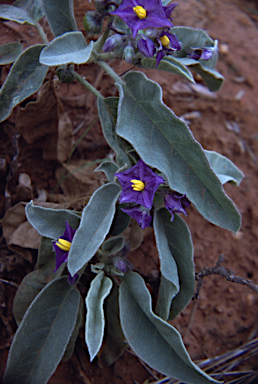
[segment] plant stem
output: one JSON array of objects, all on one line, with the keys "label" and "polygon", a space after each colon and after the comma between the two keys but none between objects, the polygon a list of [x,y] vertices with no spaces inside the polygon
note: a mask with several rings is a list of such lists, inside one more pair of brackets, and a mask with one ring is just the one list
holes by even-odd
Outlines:
[{"label": "plant stem", "polygon": [[40,36],[45,44],[48,44],[49,42],[46,35],[44,31],[39,23],[36,23],[35,26],[36,27],[38,31]]},{"label": "plant stem", "polygon": [[94,61],[103,69],[104,69],[107,74],[116,82],[122,85],[124,84],[123,80],[120,77],[106,62],[99,60]]},{"label": "plant stem", "polygon": [[78,82],[79,82],[86,88],[90,91],[98,98],[104,99],[104,98],[98,90],[94,87],[86,80],[81,77],[77,72],[73,71],[72,72],[72,73],[75,77]]},{"label": "plant stem", "polygon": [[110,23],[112,23],[113,18],[114,17],[110,18],[109,22],[105,29],[103,34],[95,46],[95,49],[98,54],[102,49],[108,36],[110,31],[109,26]]}]

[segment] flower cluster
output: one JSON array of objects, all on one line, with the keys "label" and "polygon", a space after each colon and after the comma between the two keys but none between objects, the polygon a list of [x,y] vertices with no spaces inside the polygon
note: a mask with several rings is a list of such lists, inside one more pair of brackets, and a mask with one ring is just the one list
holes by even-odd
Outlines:
[{"label": "flower cluster", "polygon": [[118,16],[127,24],[132,33],[122,33],[119,31],[107,39],[103,48],[104,52],[110,52],[115,50],[119,53],[123,52],[123,56],[128,63],[131,63],[137,51],[146,57],[150,58],[156,55],[157,66],[164,56],[173,54],[176,51],[182,49],[177,37],[170,32],[170,28],[173,27],[171,13],[177,4],[173,3],[163,7],[161,0],[124,0],[117,9],[110,14]]},{"label": "flower cluster", "polygon": [[[56,242],[55,240],[53,244],[56,254],[56,267],[54,271],[55,273],[59,267],[65,262],[67,262],[69,250],[70,250],[71,244],[76,231],[72,229],[72,228],[66,220],[66,228],[64,233]],[[72,277],[70,273],[68,275],[68,281],[70,285],[71,285],[75,284],[79,276],[77,273]]]},{"label": "flower cluster", "polygon": [[[154,197],[160,185],[166,182],[161,176],[159,176],[148,166],[140,159],[133,167],[126,171],[115,174],[117,177],[122,187],[122,191],[119,203],[129,203],[128,206],[121,208],[123,212],[134,218],[142,229],[151,225],[152,221],[152,212]],[[186,214],[185,208],[187,208],[190,204],[186,197],[176,192],[168,191],[165,189],[160,192],[163,195],[165,207],[171,214],[171,222],[174,218],[174,212]]]}]

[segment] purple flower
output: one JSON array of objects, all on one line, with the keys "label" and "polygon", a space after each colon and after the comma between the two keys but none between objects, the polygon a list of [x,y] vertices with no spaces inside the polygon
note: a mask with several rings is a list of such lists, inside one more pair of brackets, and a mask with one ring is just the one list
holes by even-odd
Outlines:
[{"label": "purple flower", "polygon": [[150,210],[140,205],[132,205],[134,206],[129,206],[121,209],[122,211],[130,216],[135,219],[141,228],[143,229],[146,227],[150,226],[152,221],[152,217],[150,213]]},{"label": "purple flower", "polygon": [[142,37],[138,40],[137,47],[138,49],[144,56],[149,58],[154,56],[155,52],[156,52],[156,48],[153,42],[149,39],[143,35],[141,35]]},{"label": "purple flower", "polygon": [[166,208],[171,214],[171,221],[173,221],[174,217],[174,212],[179,213],[184,213],[187,217],[187,214],[185,208],[189,207],[190,203],[186,197],[185,196],[187,195],[178,194],[180,193],[169,191],[171,192],[166,193],[164,197],[164,203]]},{"label": "purple flower", "polygon": [[115,173],[122,187],[122,192],[120,198],[120,203],[136,203],[141,205],[149,209],[151,209],[155,193],[157,190],[160,184],[164,183],[164,179],[154,173],[150,167],[148,166],[140,159],[132,168],[123,172],[119,173]]},{"label": "purple flower", "polygon": [[[76,231],[72,229],[72,228],[66,220],[66,228],[64,233],[56,242],[55,240],[53,244],[56,254],[56,267],[54,271],[55,273],[59,267],[65,262],[67,262],[68,256],[68,255],[74,235]],[[74,285],[77,280],[79,276],[77,273],[72,277],[70,273],[68,275],[68,281],[70,285]]]},{"label": "purple flower", "polygon": [[132,31],[133,38],[135,38],[137,34],[138,30],[142,29],[153,28],[162,28],[167,27],[171,28],[173,25],[166,17],[166,12],[162,6],[161,0],[124,0],[120,6],[112,14],[119,16],[129,27]]},{"label": "purple flower", "polygon": [[162,7],[164,11],[167,18],[171,18],[170,19],[172,22],[171,14],[173,10],[178,4],[179,3],[171,3],[170,5],[164,6]]},{"label": "purple flower", "polygon": [[194,48],[196,49],[191,49],[187,55],[187,57],[191,58],[195,60],[197,60],[201,59],[206,61],[210,59],[214,54],[214,52],[212,48],[211,49],[207,48]]},{"label": "purple flower", "polygon": [[162,58],[166,55],[172,54],[173,52],[177,50],[181,50],[181,47],[179,42],[176,36],[168,32],[164,31],[159,35],[158,39],[160,46],[156,58],[157,65],[156,63],[157,67]]},{"label": "purple flower", "polygon": [[114,34],[106,40],[104,45],[103,47],[103,51],[106,52],[110,52],[115,50],[119,48],[124,42],[124,38],[122,35],[118,34]]}]

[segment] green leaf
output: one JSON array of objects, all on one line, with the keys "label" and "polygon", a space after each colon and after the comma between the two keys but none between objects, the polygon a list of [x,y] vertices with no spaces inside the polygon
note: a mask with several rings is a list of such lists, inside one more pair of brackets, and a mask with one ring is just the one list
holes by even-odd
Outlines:
[{"label": "green leaf", "polygon": [[54,66],[66,64],[71,63],[78,64],[82,64],[87,62],[90,56],[93,46],[93,42],[92,40],[88,46],[83,35],[81,31],[76,32],[69,32],[65,33],[61,36],[59,36],[52,40],[42,51],[40,57],[40,63],[46,65],[50,66]]},{"label": "green leaf", "polygon": [[55,273],[54,272],[56,262],[55,261],[55,253],[53,250],[53,244],[51,240],[47,238],[41,237],[40,247],[38,253],[37,270],[34,271],[25,276],[20,285],[18,289],[14,298],[13,305],[13,312],[17,325],[19,325],[26,311],[31,303],[41,290],[53,279],[60,277],[61,269]]},{"label": "green leaf", "polygon": [[167,71],[176,74],[178,74],[184,77],[190,81],[194,83],[196,83],[195,82],[190,70],[178,60],[175,58],[171,56],[165,56],[160,62],[158,66],[156,68],[156,59],[152,58],[145,58],[141,59],[140,63],[141,67],[148,68],[152,68]]},{"label": "green leaf", "polygon": [[98,353],[101,346],[104,334],[104,330],[105,324],[103,304],[105,299],[109,294],[112,287],[112,280],[104,275],[102,270],[92,281],[86,299],[86,309],[87,307],[85,330],[85,341],[89,351],[90,357],[90,361],[92,361]]},{"label": "green leaf", "polygon": [[21,54],[13,65],[0,91],[0,122],[3,121],[9,117],[14,107],[30,96],[38,90],[42,84],[48,70],[48,67],[44,66],[39,63],[39,55],[44,46],[45,45],[35,45],[28,48]]},{"label": "green leaf", "polygon": [[79,310],[78,311],[76,323],[65,352],[63,356],[62,361],[66,362],[67,361],[70,359],[74,351],[75,343],[78,337],[80,329],[82,328],[84,321],[84,302],[81,296],[80,295],[80,299]]},{"label": "green leaf", "polygon": [[43,0],[43,4],[46,16],[49,24],[54,36],[58,36],[63,34],[67,32],[76,31],[77,29],[76,22],[74,17],[73,4],[73,0]]},{"label": "green leaf", "polygon": [[25,24],[35,25],[35,22],[31,16],[24,10],[11,5],[3,4],[1,5],[0,6],[0,18],[8,20],[14,21],[21,24]]},{"label": "green leaf", "polygon": [[18,58],[22,51],[23,47],[21,43],[17,42],[11,42],[13,43],[8,43],[0,46],[0,65],[4,65],[12,63]]},{"label": "green leaf", "polygon": [[112,364],[122,355],[124,350],[127,346],[124,335],[121,328],[119,316],[118,299],[118,289],[117,285],[114,285],[110,294],[105,301],[105,333],[103,343],[100,351],[98,354],[98,365],[102,368],[108,366]]},{"label": "green leaf", "polygon": [[116,206],[116,202],[121,191],[117,183],[108,183],[96,190],[83,210],[80,224],[74,236],[68,256],[68,269],[72,276],[82,268],[95,254],[103,242],[111,226],[115,212]]},{"label": "green leaf", "polygon": [[145,163],[157,169],[166,175],[170,188],[186,195],[206,219],[212,223],[235,232],[239,229],[241,222],[240,214],[233,203],[226,195],[218,179],[211,169],[201,145],[195,140],[188,126],[175,115],[162,101],[162,92],[160,86],[154,82],[147,79],[145,75],[139,72],[131,72],[124,75],[125,85],[116,84],[120,92],[120,99],[118,108],[117,133],[131,144]]},{"label": "green leaf", "polygon": [[106,254],[106,256],[109,256],[114,254],[120,251],[124,246],[125,242],[125,238],[122,236],[115,236],[117,237],[110,238],[106,240],[103,244],[101,248],[102,252]]},{"label": "green leaf", "polygon": [[200,61],[196,61],[192,59],[186,58],[178,58],[176,59],[182,63],[182,64],[190,67],[191,68],[202,77],[207,86],[211,92],[215,92],[219,90],[223,84],[224,80],[224,78],[220,73],[213,69],[207,67],[202,63]]},{"label": "green leaf", "polygon": [[158,301],[157,303],[156,312],[162,319],[166,320],[168,319],[171,303],[173,299],[179,291],[179,286],[178,269],[169,245],[169,241],[165,232],[164,226],[159,214],[159,212],[155,211],[153,225],[155,235],[156,243],[160,261],[161,283],[159,289]]},{"label": "green leaf", "polygon": [[192,362],[184,346],[181,336],[177,330],[152,312],[152,300],[149,292],[141,276],[134,272],[129,272],[124,276],[122,284],[120,285],[119,294],[120,318],[123,332],[130,346],[139,357],[152,368],[166,376],[173,377],[185,383],[194,384],[198,384],[219,383],[210,377]]},{"label": "green leaf", "polygon": [[121,205],[118,205],[116,211],[112,225],[110,229],[110,235],[115,236],[120,234],[125,231],[128,226],[129,226],[130,220],[130,216],[121,211]]},{"label": "green leaf", "polygon": [[65,230],[65,221],[67,220],[70,225],[73,229],[77,228],[80,220],[79,216],[67,210],[62,209],[58,210],[48,208],[44,208],[39,206],[33,205],[32,201],[27,204],[25,210],[26,216],[31,225],[37,230],[40,235],[52,239],[57,239],[62,236]]},{"label": "green leaf", "polygon": [[244,176],[244,175],[240,169],[230,160],[227,157],[220,154],[214,151],[210,151],[206,150],[204,151],[212,169],[217,176],[223,185],[224,184],[228,182],[231,182],[239,186],[241,182]]},{"label": "green leaf", "polygon": [[218,91],[223,84],[224,78],[219,72],[215,71],[215,66],[218,58],[218,54],[214,54],[211,59],[206,61],[202,60],[196,60],[188,58],[187,54],[191,48],[202,48],[209,47],[214,48],[215,42],[211,39],[207,33],[202,30],[188,27],[172,27],[171,32],[177,36],[181,44],[181,50],[176,52],[176,59],[182,64],[191,68],[201,76],[210,90],[211,91]]},{"label": "green leaf", "polygon": [[96,172],[104,172],[106,176],[110,181],[114,181],[114,173],[116,173],[119,168],[118,168],[117,164],[111,161],[104,161],[93,171]]},{"label": "green leaf", "polygon": [[26,11],[33,19],[37,21],[41,20],[44,15],[43,5],[42,0],[17,0],[12,4],[15,6]]},{"label": "green leaf", "polygon": [[157,221],[163,230],[170,251],[176,263],[178,272],[179,279],[180,291],[173,300],[169,316],[169,320],[176,317],[189,303],[194,293],[195,285],[195,274],[193,256],[194,253],[190,230],[185,222],[179,215],[175,214],[173,222],[170,221],[171,214],[164,208],[162,208],[155,213],[155,221]]},{"label": "green leaf", "polygon": [[118,98],[111,97],[103,100],[102,98],[98,98],[97,103],[99,116],[102,128],[103,134],[107,142],[111,148],[115,151],[116,155],[116,161],[119,167],[123,167],[126,163],[130,168],[131,164],[130,159],[124,151],[121,145],[121,139],[117,136],[115,128],[116,120],[116,115],[118,100]]},{"label": "green leaf", "polygon": [[72,333],[76,322],[80,298],[79,292],[68,284],[66,276],[49,283],[39,294],[32,303],[26,313],[14,337],[9,353],[4,379],[4,384],[20,384],[37,383],[46,384],[57,367],[63,355]]}]

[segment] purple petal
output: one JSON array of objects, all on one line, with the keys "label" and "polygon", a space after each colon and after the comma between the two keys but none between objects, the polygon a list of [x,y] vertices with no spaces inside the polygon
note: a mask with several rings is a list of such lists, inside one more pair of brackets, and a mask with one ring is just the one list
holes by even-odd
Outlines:
[{"label": "purple petal", "polygon": [[[123,172],[115,174],[117,177],[122,187],[122,192],[120,198],[120,203],[136,203],[142,205],[147,208],[151,209],[155,193],[157,190],[160,184],[164,183],[164,179],[153,172],[151,168],[146,165],[142,160],[139,160],[136,165],[129,169]],[[144,189],[141,191],[137,191],[133,190],[131,180],[133,179],[141,180],[145,185]]]},{"label": "purple petal", "polygon": [[162,51],[164,50],[162,50],[158,52],[156,56],[156,67],[157,67],[161,60],[165,55],[166,54]]},{"label": "purple petal", "polygon": [[165,194],[164,199],[164,203],[166,208],[171,214],[171,221],[173,221],[174,217],[174,212],[177,213],[182,213],[186,215],[187,217],[187,214],[185,208],[187,208],[190,204],[190,203],[187,198],[183,195],[176,192],[169,192]]},{"label": "purple petal", "polygon": [[162,7],[165,13],[166,17],[171,19],[171,17],[170,17],[173,10],[178,4],[179,3],[172,3],[172,4],[165,6]]},{"label": "purple petal", "polygon": [[130,207],[126,207],[121,209],[124,213],[128,214],[130,217],[134,218],[142,229],[151,225],[152,219],[152,215],[151,217],[150,211],[142,206],[134,206]]},{"label": "purple petal", "polygon": [[71,284],[71,286],[75,284],[77,281],[79,277],[79,274],[77,273],[73,276],[71,276],[70,272],[68,275],[68,282],[70,286]]},{"label": "purple petal", "polygon": [[61,236],[59,237],[68,241],[72,242],[72,240],[76,231],[77,230],[73,230],[71,226],[69,224],[67,220],[65,223],[66,224],[66,228],[64,233],[63,236]]},{"label": "purple petal", "polygon": [[56,253],[56,267],[54,271],[55,273],[59,267],[65,262],[67,262],[68,254],[68,252],[61,250],[56,244],[56,242],[55,241],[53,245]]},{"label": "purple petal", "polygon": [[150,39],[146,38],[142,38],[138,41],[137,46],[138,50],[145,56],[149,58],[152,57],[155,53],[156,49],[154,44]]}]

